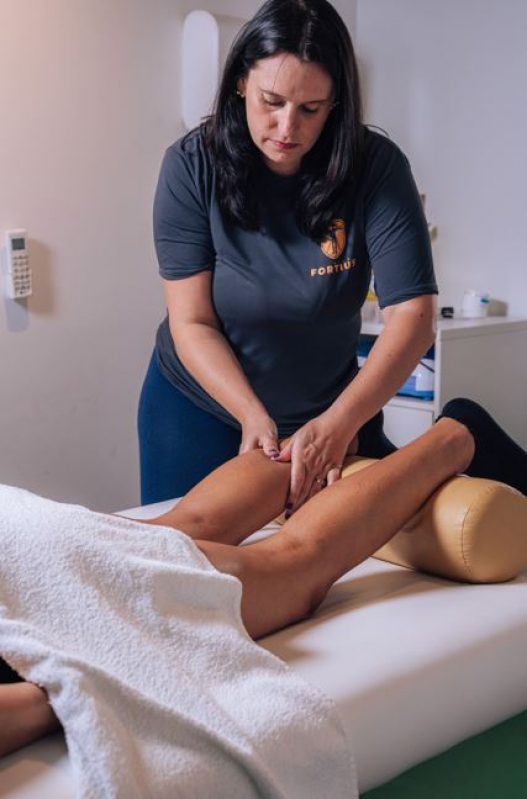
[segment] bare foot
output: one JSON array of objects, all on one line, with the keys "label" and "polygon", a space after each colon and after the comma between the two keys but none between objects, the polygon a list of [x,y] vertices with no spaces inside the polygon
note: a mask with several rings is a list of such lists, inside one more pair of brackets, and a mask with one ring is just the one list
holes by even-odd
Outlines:
[{"label": "bare foot", "polygon": [[49,703],[44,691],[32,683],[22,682],[11,684],[0,684],[0,758],[60,728],[58,720]]}]

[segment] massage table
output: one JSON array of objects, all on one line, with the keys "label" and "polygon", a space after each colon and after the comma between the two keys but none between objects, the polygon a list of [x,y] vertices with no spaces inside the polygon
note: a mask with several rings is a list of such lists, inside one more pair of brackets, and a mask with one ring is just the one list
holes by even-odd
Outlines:
[{"label": "massage table", "polygon": [[[472,585],[441,579],[372,557],[338,580],[312,618],[261,639],[260,644],[292,666],[302,677],[334,699],[355,757],[361,794],[373,799],[479,796],[514,799],[527,795],[527,776],[518,770],[511,741],[527,743],[527,714],[520,715],[527,707],[527,572],[509,582],[492,585]],[[66,749],[62,736],[57,733],[0,761],[0,799],[70,799],[74,796]],[[499,775],[493,788],[485,771],[485,791],[477,783],[477,768],[467,779],[467,750],[481,767],[487,766],[503,740],[508,742],[506,756],[509,762],[495,764],[495,771],[513,769],[519,793],[503,793],[504,775]],[[124,511],[125,517],[151,518],[171,508],[173,501]],[[274,534],[280,527],[273,522],[252,538]],[[517,717],[483,735],[477,735],[512,717]],[[441,755],[467,739],[465,744]],[[446,781],[439,786],[441,773]]]}]

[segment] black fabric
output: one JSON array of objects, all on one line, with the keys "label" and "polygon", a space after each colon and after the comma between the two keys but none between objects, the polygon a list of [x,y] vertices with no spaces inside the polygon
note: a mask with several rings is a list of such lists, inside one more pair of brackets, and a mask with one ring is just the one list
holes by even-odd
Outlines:
[{"label": "black fabric", "polygon": [[[201,132],[195,131],[169,148],[163,162],[154,204],[154,233],[161,277],[175,281],[210,270],[213,304],[223,331],[254,391],[277,424],[280,437],[290,435],[309,420],[327,410],[358,372],[356,353],[361,322],[360,311],[368,290],[373,266],[380,306],[396,304],[420,295],[436,293],[429,234],[420,199],[406,158],[391,140],[367,130],[365,156],[360,187],[340,206],[325,241],[320,245],[301,233],[293,215],[299,175],[282,177],[261,164],[254,176],[254,188],[262,205],[262,225],[259,231],[246,231],[226,220],[219,209],[214,170]],[[200,407],[239,430],[239,423],[206,393],[178,359],[166,318],[158,330],[156,349],[160,368],[165,377]]]},{"label": "black fabric", "polygon": [[359,438],[358,455],[364,457],[381,459],[397,451],[397,447],[389,440],[385,434],[383,429],[384,415],[382,410],[363,426],[359,432]]},{"label": "black fabric", "polygon": [[17,672],[11,668],[7,662],[0,657],[0,684],[14,683],[18,682],[22,682],[23,680]]},{"label": "black fabric", "polygon": [[497,480],[515,488],[527,496],[527,452],[517,445],[484,408],[474,401],[463,398],[457,398],[446,403],[438,420],[443,417],[455,419],[466,426],[473,436],[475,443],[475,453],[472,461],[465,473],[471,476]]}]

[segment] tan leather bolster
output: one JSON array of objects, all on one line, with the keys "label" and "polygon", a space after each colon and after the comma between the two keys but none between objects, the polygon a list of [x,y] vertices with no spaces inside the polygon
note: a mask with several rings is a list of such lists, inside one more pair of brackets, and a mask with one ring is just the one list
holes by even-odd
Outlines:
[{"label": "tan leather bolster", "polygon": [[[376,558],[455,580],[479,583],[503,582],[514,578],[527,567],[527,498],[515,490],[499,482],[478,478],[457,476],[450,479],[434,493],[420,510],[391,541],[375,553]],[[352,458],[346,461],[343,477],[369,466],[376,461],[369,459]]]}]

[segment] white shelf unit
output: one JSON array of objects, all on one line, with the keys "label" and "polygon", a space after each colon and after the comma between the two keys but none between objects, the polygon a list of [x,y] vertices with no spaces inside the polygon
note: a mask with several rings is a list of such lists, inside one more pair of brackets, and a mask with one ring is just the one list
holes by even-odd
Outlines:
[{"label": "white shelf unit", "polygon": [[[385,429],[388,436],[398,447],[403,445],[427,430],[433,423],[445,403],[450,399],[460,396],[468,397],[481,403],[522,446],[527,447],[527,319],[504,317],[486,317],[479,319],[439,319],[435,346],[435,367],[434,400],[428,401],[396,395],[385,408]],[[383,328],[382,323],[362,322],[361,335],[378,336]]]}]

